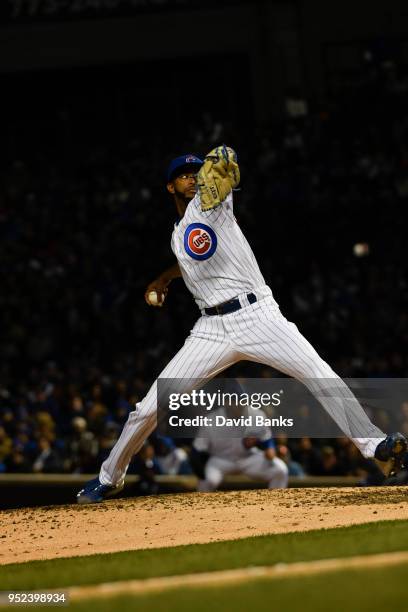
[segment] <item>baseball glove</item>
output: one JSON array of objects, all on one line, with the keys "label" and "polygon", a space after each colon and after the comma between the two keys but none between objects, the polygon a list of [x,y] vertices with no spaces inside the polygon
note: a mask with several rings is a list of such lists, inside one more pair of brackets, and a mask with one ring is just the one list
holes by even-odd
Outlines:
[{"label": "baseball glove", "polygon": [[204,163],[199,172],[197,181],[201,204],[201,210],[207,211],[219,206],[226,198],[233,188],[237,187],[240,181],[240,172],[235,151],[229,147],[224,145],[214,148],[205,158]]}]

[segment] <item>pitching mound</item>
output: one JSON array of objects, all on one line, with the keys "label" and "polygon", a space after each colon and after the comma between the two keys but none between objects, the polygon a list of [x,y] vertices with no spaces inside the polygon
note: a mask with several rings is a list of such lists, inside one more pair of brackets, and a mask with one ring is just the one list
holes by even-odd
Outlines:
[{"label": "pitching mound", "polygon": [[1,539],[0,564],[111,552],[235,539],[257,535],[336,527],[382,520],[408,519],[408,487],[360,489],[344,488],[258,490],[204,494],[163,495],[152,497],[109,501],[99,505],[83,506],[75,505],[0,511]]}]

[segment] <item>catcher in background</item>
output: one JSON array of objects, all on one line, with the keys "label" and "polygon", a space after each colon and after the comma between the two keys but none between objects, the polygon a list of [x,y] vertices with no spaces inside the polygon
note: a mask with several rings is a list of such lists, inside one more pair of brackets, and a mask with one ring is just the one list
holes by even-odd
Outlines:
[{"label": "catcher in background", "polygon": [[[269,488],[286,488],[288,484],[288,469],[284,461],[277,457],[271,429],[266,426],[260,427],[242,428],[241,436],[238,437],[238,426],[234,430],[235,437],[220,437],[220,431],[215,427],[201,429],[194,440],[190,460],[193,468],[199,479],[198,488],[199,492],[209,492],[217,489],[226,474],[244,474],[252,478],[266,481]],[[218,410],[213,414],[231,418],[242,415],[242,411],[238,410],[232,405]],[[260,414],[264,411],[247,409],[247,413]]]},{"label": "catcher in background", "polygon": [[[408,443],[401,433],[387,435],[372,423],[355,397],[344,382],[319,355],[294,324],[283,316],[269,286],[265,282],[253,252],[234,215],[233,191],[239,183],[240,173],[235,152],[226,146],[220,146],[209,153],[203,162],[192,154],[176,158],[168,168],[167,189],[172,196],[179,216],[172,233],[171,246],[178,263],[162,274],[146,290],[146,302],[160,307],[165,299],[171,279],[181,276],[194,298],[201,314],[182,347],[161,373],[159,378],[179,380],[179,392],[191,392],[193,381],[207,381],[241,359],[264,364],[301,381],[315,396],[346,436],[350,438],[366,458],[375,458],[386,476],[391,476],[406,468]],[[157,380],[130,414],[119,439],[102,465],[99,476],[86,484],[76,497],[79,503],[98,503],[122,490],[129,462],[157,425]],[[262,203],[254,203],[254,212],[262,222]]]}]

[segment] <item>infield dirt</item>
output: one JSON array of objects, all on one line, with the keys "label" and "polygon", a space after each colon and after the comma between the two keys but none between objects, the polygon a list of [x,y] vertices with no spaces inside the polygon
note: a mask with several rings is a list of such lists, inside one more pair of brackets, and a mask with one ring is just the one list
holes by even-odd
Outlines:
[{"label": "infield dirt", "polygon": [[113,500],[98,505],[84,506],[71,505],[0,511],[0,564],[151,548],[236,539],[257,535],[337,527],[383,520],[408,519],[408,487],[389,488],[341,488],[266,490],[170,495]]}]

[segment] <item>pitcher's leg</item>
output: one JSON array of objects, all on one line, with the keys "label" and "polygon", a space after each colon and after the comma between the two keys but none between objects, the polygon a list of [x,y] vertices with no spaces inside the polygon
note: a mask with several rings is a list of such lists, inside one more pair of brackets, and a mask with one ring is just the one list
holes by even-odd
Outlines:
[{"label": "pitcher's leg", "polygon": [[353,441],[365,457],[372,457],[379,442],[387,436],[373,424],[352,392],[344,382],[318,354],[312,346],[301,334],[295,324],[287,321],[279,311],[271,309],[267,299],[261,302],[259,307],[240,320],[240,330],[239,339],[247,337],[246,355],[253,360],[266,364],[302,382],[319,401],[344,433]]},{"label": "pitcher's leg", "polygon": [[[236,361],[237,358],[230,345],[223,341],[214,341],[200,337],[190,336],[182,348],[169,363],[159,377],[165,379],[184,379],[178,381],[178,390],[187,392],[191,390],[191,380],[209,379]],[[138,452],[146,439],[157,426],[157,381],[155,381],[144,399],[136,405],[136,409],[131,412],[120,436],[109,456],[102,465],[99,478],[102,484],[111,485],[117,485],[123,482],[129,464],[134,454]]]}]

